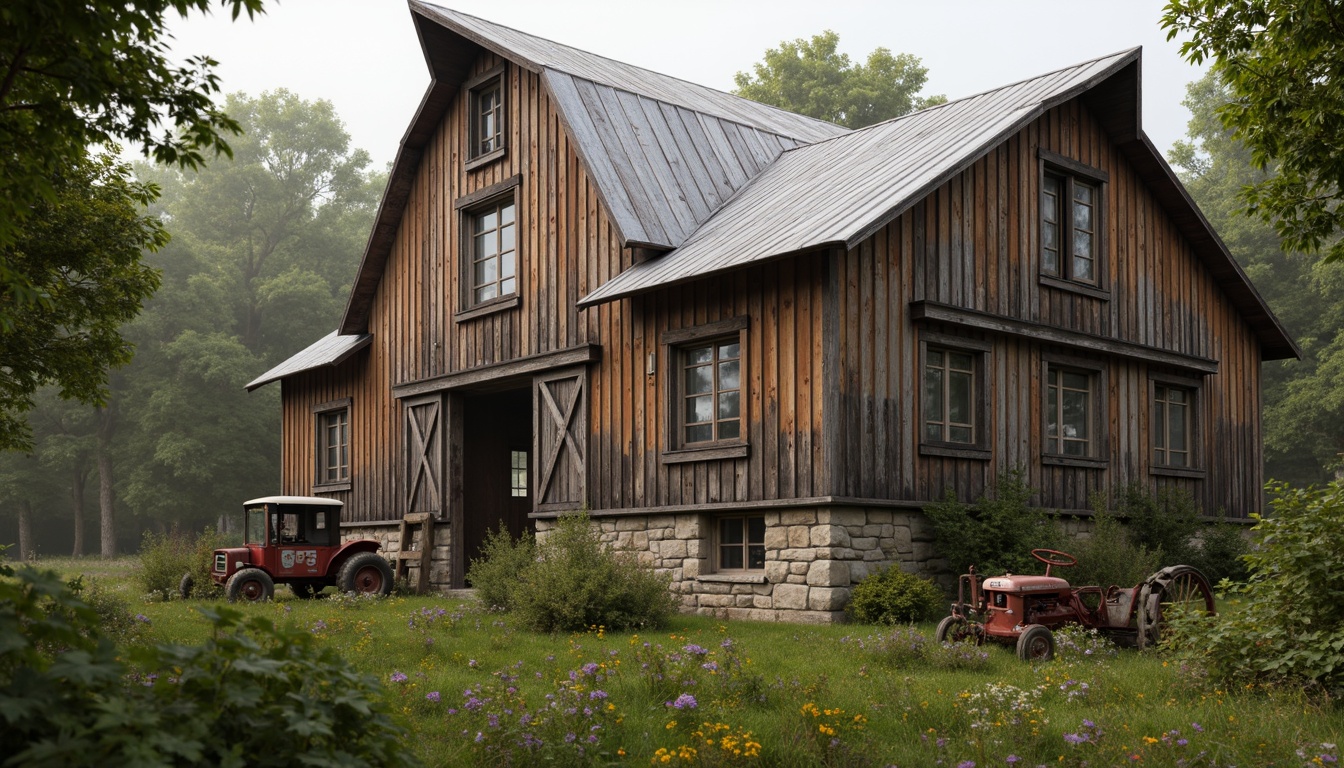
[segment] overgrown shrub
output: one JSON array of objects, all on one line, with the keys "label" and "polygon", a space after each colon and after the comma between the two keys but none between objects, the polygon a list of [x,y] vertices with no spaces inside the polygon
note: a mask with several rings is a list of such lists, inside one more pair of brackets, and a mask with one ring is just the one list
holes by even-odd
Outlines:
[{"label": "overgrown shrub", "polygon": [[506,533],[497,533],[487,542],[485,559],[473,562],[468,574],[485,604],[512,610],[526,627],[542,632],[577,631],[596,626],[614,630],[662,626],[676,610],[676,601],[669,588],[669,579],[640,564],[632,553],[614,551],[604,544],[586,514],[562,516],[551,531],[537,544],[528,537],[514,543]]},{"label": "overgrown shrub", "polygon": [[512,597],[521,574],[536,561],[535,539],[530,535],[525,535],[515,540],[503,526],[497,530],[489,533],[482,547],[482,556],[471,561],[467,575],[468,582],[476,589],[479,600],[485,607],[509,610],[514,607]]},{"label": "overgrown shrub", "polygon": [[1181,564],[1195,564],[1198,554],[1195,541],[1200,528],[1200,510],[1194,499],[1187,491],[1177,488],[1162,488],[1153,494],[1140,484],[1133,483],[1116,488],[1116,514],[1128,520],[1128,533],[1134,545],[1156,553],[1162,565]]},{"label": "overgrown shrub", "polygon": [[904,624],[932,619],[945,611],[946,600],[941,590],[931,581],[903,571],[896,564],[870,574],[854,587],[847,609],[851,621],[867,624]]},{"label": "overgrown shrub", "polygon": [[1336,598],[1344,592],[1344,485],[1337,480],[1322,488],[1296,489],[1280,483],[1271,487],[1273,516],[1260,518],[1253,529],[1253,546],[1245,557],[1250,573],[1246,583],[1229,585],[1227,596],[1232,604],[1214,616],[1192,615],[1171,617],[1168,645],[1208,671],[1215,681],[1283,680],[1318,685],[1336,695],[1344,693],[1344,602]]},{"label": "overgrown shrub", "polygon": [[1134,587],[1162,567],[1158,554],[1133,541],[1129,531],[1106,506],[1104,495],[1096,494],[1092,497],[1093,517],[1093,529],[1089,537],[1072,546],[1070,552],[1078,557],[1078,566],[1058,573],[1076,585],[1088,585]]},{"label": "overgrown shrub", "polygon": [[242,618],[242,613],[225,609],[201,612],[213,626],[210,640],[200,646],[118,647],[102,630],[98,614],[50,572],[0,567],[0,693],[0,751],[9,766],[88,765],[199,766],[282,766],[301,765],[400,766],[415,762],[384,706],[377,680],[353,672],[337,653],[302,630],[277,628],[265,617]]},{"label": "overgrown shrub", "polygon": [[1037,573],[1043,567],[1029,555],[1032,548],[1061,548],[1062,535],[1045,510],[1031,507],[1028,502],[1034,491],[1026,485],[1022,468],[1002,473],[997,479],[992,497],[984,494],[973,504],[961,503],[950,489],[943,500],[925,507],[925,512],[933,525],[937,550],[957,573],[965,573],[969,565],[975,565],[978,573],[992,575],[1006,573]]},{"label": "overgrown shrub", "polygon": [[160,599],[171,599],[177,595],[183,574],[191,573],[194,582],[193,597],[218,597],[223,591],[210,580],[213,550],[225,545],[225,537],[211,529],[195,535],[175,527],[165,533],[145,532],[142,539],[137,577],[145,594]]},{"label": "overgrown shrub", "polygon": [[1201,530],[1197,557],[1193,563],[1212,583],[1217,583],[1224,579],[1239,582],[1245,581],[1251,572],[1244,556],[1249,553],[1249,543],[1242,526],[1228,523],[1221,515],[1216,523],[1206,526]]},{"label": "overgrown shrub", "polygon": [[142,632],[149,621],[144,615],[131,610],[130,603],[95,579],[90,579],[86,585],[82,576],[67,582],[67,587],[74,596],[81,600],[93,610],[98,619],[98,626],[103,634],[113,641],[124,644],[138,642],[141,638]]}]

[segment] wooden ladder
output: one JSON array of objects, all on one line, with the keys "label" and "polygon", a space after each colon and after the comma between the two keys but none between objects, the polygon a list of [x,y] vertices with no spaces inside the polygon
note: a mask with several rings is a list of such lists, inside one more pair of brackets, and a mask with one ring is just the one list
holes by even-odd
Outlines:
[{"label": "wooden ladder", "polygon": [[[399,550],[396,556],[396,579],[408,578],[411,565],[418,564],[419,570],[417,582],[414,587],[416,594],[425,594],[429,586],[430,566],[434,544],[434,516],[430,513],[412,513],[404,516],[400,526]],[[414,548],[413,543],[414,530],[417,525],[421,527],[421,534],[418,549]]]}]

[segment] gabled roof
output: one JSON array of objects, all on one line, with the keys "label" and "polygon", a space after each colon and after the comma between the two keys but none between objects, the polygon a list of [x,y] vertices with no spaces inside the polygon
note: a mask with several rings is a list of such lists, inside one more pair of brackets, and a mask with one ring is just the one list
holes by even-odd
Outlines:
[{"label": "gabled roof", "polygon": [[268,383],[305,371],[325,366],[336,366],[369,344],[373,338],[370,334],[340,335],[337,331],[333,331],[247,384],[246,389],[251,391]]}]

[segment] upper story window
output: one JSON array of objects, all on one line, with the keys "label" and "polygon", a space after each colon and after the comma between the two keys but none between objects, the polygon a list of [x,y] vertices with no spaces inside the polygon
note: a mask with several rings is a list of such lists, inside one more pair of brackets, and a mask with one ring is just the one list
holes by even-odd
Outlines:
[{"label": "upper story window", "polygon": [[315,487],[345,485],[350,482],[350,419],[351,399],[345,399],[315,406],[313,410],[316,418],[316,468]]},{"label": "upper story window", "polygon": [[521,257],[518,240],[518,192],[522,177],[514,176],[506,181],[483,188],[462,197],[454,203],[460,214],[460,249],[459,254],[460,306],[454,318],[459,321],[520,306],[519,281]]},{"label": "upper story window", "polygon": [[467,85],[468,132],[468,149],[467,153],[468,167],[485,163],[503,156],[505,148],[507,113],[506,109],[504,68],[500,67],[474,80]]},{"label": "upper story window", "polygon": [[1098,376],[1094,372],[1052,364],[1047,365],[1045,416],[1046,426],[1045,453],[1066,457],[1095,458],[1100,457],[1100,443],[1097,433],[1097,399],[1099,395]]},{"label": "upper story window", "polygon": [[1052,284],[1062,287],[1080,287],[1085,291],[1101,289],[1104,272],[1103,211],[1103,192],[1106,174],[1045,150],[1040,150],[1042,161],[1040,213],[1040,273],[1043,278],[1063,281]]},{"label": "upper story window", "polygon": [[1177,467],[1191,467],[1191,418],[1192,393],[1187,388],[1158,383],[1154,385],[1153,416],[1153,463],[1160,466]]},{"label": "upper story window", "polygon": [[920,452],[924,454],[989,459],[986,437],[985,376],[991,344],[982,340],[945,334],[925,329],[920,336],[922,379],[920,411],[922,416]]},{"label": "upper story window", "polygon": [[747,318],[741,317],[690,328],[669,330],[663,333],[661,339],[666,349],[667,448],[662,457],[666,463],[744,457],[748,454],[746,412],[748,395],[743,367],[746,360]]}]

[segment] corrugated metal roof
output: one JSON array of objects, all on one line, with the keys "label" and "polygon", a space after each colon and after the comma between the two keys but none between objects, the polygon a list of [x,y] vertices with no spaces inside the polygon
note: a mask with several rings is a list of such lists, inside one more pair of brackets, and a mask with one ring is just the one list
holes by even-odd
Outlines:
[{"label": "corrugated metal roof", "polygon": [[246,389],[250,391],[288,376],[320,367],[337,365],[370,343],[373,335],[366,333],[351,335],[340,335],[338,331],[333,331],[247,384]]},{"label": "corrugated metal roof", "polygon": [[656,259],[637,264],[613,278],[579,302],[586,306],[734,269],[782,255],[829,245],[853,246],[1010,135],[1054,105],[1064,101],[1139,58],[1139,49],[1132,49],[901,117],[835,138],[787,151],[686,239],[680,247]]},{"label": "corrugated metal roof", "polygon": [[643,95],[648,98],[768,131],[808,141],[815,141],[844,133],[846,129],[830,123],[790,112],[548,40],[466,14],[417,0],[411,0],[412,9],[539,73],[543,69],[552,69],[598,84]]}]

